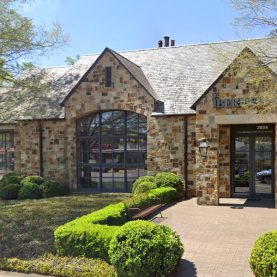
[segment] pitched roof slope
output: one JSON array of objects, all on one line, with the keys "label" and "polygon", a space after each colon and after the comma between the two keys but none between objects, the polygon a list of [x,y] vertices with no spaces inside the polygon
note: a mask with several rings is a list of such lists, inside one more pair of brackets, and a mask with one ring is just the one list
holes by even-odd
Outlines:
[{"label": "pitched roof slope", "polygon": [[133,76],[156,100],[159,100],[159,97],[154,90],[149,82],[149,81],[144,74],[142,69],[136,64],[129,60],[125,57],[114,51],[110,49],[109,48],[110,51],[120,62]]},{"label": "pitched roof slope", "polygon": [[[277,38],[275,39],[262,39],[228,42],[194,45],[148,50],[124,52],[121,54],[140,66],[156,92],[165,104],[165,113],[171,114],[186,113],[194,113],[190,107],[209,87],[229,65],[235,58],[245,47],[249,47],[264,62],[268,63],[271,57],[277,57]],[[274,63],[267,64],[275,73],[277,69],[276,58]]]},{"label": "pitched roof slope", "polygon": [[[140,82],[148,91],[152,91],[154,97],[158,97],[165,105],[165,114],[191,114],[196,113],[190,107],[209,87],[221,74],[242,50],[247,46],[276,73],[277,67],[276,61],[277,53],[277,38],[267,38],[265,39],[257,39],[227,42],[211,43],[173,47],[121,52],[120,53],[113,52],[116,56]],[[32,96],[27,90],[16,90],[8,93],[5,91],[0,92],[0,122],[11,122],[18,119],[55,118],[64,118],[64,111],[60,104],[96,60],[100,54],[95,55],[86,55],[81,57],[73,66],[48,68],[38,70],[44,72],[49,84],[48,89]],[[275,63],[270,62],[273,56],[275,59]]]}]

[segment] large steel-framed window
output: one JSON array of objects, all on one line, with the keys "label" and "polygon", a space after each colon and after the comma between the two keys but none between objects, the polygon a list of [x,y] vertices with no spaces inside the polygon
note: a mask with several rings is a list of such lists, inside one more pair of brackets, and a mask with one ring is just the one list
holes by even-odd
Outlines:
[{"label": "large steel-framed window", "polygon": [[6,174],[6,173],[14,171],[14,135],[13,131],[0,131],[0,176]]},{"label": "large steel-framed window", "polygon": [[132,112],[115,110],[96,113],[78,120],[77,125],[77,140],[78,162],[78,182],[79,188],[97,191],[104,191],[125,192],[131,191],[133,182],[139,177],[147,174],[147,166],[146,162],[147,148],[147,121],[146,117]]}]

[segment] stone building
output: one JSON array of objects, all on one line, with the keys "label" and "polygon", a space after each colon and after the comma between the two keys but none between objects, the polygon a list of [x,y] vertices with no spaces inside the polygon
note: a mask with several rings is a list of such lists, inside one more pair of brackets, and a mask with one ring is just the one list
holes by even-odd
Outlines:
[{"label": "stone building", "polygon": [[[26,174],[37,174],[67,182],[71,190],[93,191],[97,192],[114,191],[121,192],[130,191],[134,180],[141,176],[162,171],[171,171],[181,176],[185,182],[187,195],[197,196],[199,204],[217,205],[220,197],[276,197],[276,136],[277,114],[269,112],[262,114],[247,106],[260,93],[270,87],[272,93],[276,93],[276,63],[269,61],[270,57],[277,57],[277,40],[272,38],[169,47],[169,40],[167,37],[165,47],[160,44],[158,48],[123,52],[119,53],[107,48],[100,54],[83,56],[72,66],[46,68],[29,71],[24,78],[29,78],[33,86],[23,89],[3,89],[0,94],[0,168],[2,174],[13,170]],[[253,77],[253,69],[262,66],[265,70],[266,77],[263,81],[263,87],[258,89],[251,81]]]}]

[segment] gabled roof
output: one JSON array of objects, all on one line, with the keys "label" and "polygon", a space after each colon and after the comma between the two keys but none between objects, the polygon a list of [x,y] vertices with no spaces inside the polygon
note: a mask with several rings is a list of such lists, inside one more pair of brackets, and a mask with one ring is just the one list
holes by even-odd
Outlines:
[{"label": "gabled roof", "polygon": [[[207,43],[195,45],[188,45],[173,47],[149,49],[123,52],[118,53],[110,49],[109,50],[124,66],[154,98],[158,97],[159,100],[164,102],[164,110],[165,114],[194,114],[195,112],[191,107],[196,100],[200,97],[223,72],[245,47],[249,47],[273,72],[277,72],[277,65],[276,61],[277,53],[277,38],[265,38],[263,39],[258,39],[212,43]],[[30,93],[25,90],[4,91],[0,92],[0,122],[13,121],[19,119],[52,118],[64,118],[64,109],[60,104],[70,93],[101,55],[95,54],[82,56],[73,66],[46,68],[38,70],[38,72],[43,71],[50,84],[46,90],[30,97]],[[276,62],[271,62],[273,57]]]},{"label": "gabled roof", "polygon": [[145,89],[155,100],[159,100],[159,97],[154,90],[146,77],[143,72],[141,68],[141,67],[129,60],[125,57],[114,51],[110,49],[109,48],[110,51],[115,57],[138,82],[142,85]]},{"label": "gabled roof", "polygon": [[[276,75],[276,72],[271,69],[267,64],[260,59],[258,57],[249,47],[245,47],[239,54],[217,78],[206,90],[192,105],[191,108],[195,110],[200,101],[208,94],[211,89],[228,71],[236,62],[238,60],[241,58],[244,59],[250,56],[255,57],[257,62],[262,66],[268,69],[268,71],[272,74]],[[244,54],[248,54],[247,56]]]},{"label": "gabled roof", "polygon": [[101,53],[84,74],[75,85],[69,92],[66,96],[61,103],[62,106],[71,95],[78,86],[87,76],[95,67],[104,55],[108,52],[112,54],[119,62],[131,75],[138,82],[155,100],[159,100],[159,98],[146,78],[143,72],[140,67],[119,54],[113,50],[107,47],[106,47],[102,53]]}]

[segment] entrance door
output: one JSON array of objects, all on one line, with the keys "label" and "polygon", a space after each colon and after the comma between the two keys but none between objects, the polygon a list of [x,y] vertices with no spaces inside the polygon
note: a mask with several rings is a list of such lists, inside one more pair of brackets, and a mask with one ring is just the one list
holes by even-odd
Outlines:
[{"label": "entrance door", "polygon": [[274,190],[274,174],[273,176],[274,168],[274,125],[252,125],[244,126],[242,125],[233,127],[232,134],[232,163],[232,187],[234,196],[255,197],[272,197]]}]

